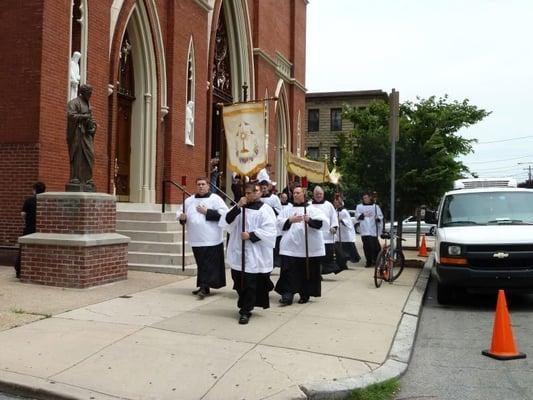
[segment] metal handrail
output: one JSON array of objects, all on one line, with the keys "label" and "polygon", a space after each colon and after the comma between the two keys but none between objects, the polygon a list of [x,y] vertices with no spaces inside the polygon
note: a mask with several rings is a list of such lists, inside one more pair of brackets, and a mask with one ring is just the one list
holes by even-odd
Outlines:
[{"label": "metal handrail", "polygon": [[189,196],[192,196],[192,194],[186,190],[183,186],[171,180],[163,180],[162,183],[162,213],[165,213],[166,193],[165,188],[165,183],[169,183],[173,185],[180,190]]}]

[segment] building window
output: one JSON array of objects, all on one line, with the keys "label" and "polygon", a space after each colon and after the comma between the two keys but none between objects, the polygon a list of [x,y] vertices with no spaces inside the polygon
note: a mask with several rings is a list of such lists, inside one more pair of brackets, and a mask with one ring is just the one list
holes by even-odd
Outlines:
[{"label": "building window", "polygon": [[330,147],[330,161],[333,162],[334,158],[338,163],[340,156],[340,149],[337,147]]},{"label": "building window", "polygon": [[318,160],[319,156],[319,147],[308,147],[307,150],[307,158],[315,160]]},{"label": "building window", "polygon": [[319,109],[309,109],[308,112],[308,132],[318,132],[319,130]]},{"label": "building window", "polygon": [[187,62],[187,71],[186,94],[185,117],[185,143],[189,145],[194,145],[195,136],[194,133],[194,121],[195,99],[195,67],[194,50],[192,38],[191,37],[189,48]]},{"label": "building window", "polygon": [[333,108],[330,110],[331,122],[331,131],[341,131],[342,129],[342,108]]}]

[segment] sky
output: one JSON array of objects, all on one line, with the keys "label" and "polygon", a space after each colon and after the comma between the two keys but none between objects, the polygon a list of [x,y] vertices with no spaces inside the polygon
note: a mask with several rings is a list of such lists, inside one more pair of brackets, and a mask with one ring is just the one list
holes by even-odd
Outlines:
[{"label": "sky", "polygon": [[515,177],[520,183],[528,178],[529,165],[533,166],[533,1],[525,0],[310,0],[307,9],[307,23],[306,86],[309,92],[371,90],[380,89],[390,93],[393,87],[400,92],[400,102],[448,94],[450,101],[469,99],[470,103],[493,113],[480,122],[457,133],[464,137],[478,139],[479,143],[474,145],[474,153],[460,159],[481,177]]}]

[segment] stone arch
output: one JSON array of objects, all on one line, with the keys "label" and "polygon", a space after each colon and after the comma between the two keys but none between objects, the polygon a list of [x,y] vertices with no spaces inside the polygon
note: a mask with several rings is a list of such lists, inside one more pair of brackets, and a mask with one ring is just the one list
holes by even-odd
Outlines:
[{"label": "stone arch", "polygon": [[[127,31],[130,41],[129,52],[133,66],[135,90],[131,97],[131,117],[129,133],[130,152],[131,156],[129,160],[129,196],[125,196],[118,199],[139,203],[155,203],[157,185],[156,180],[156,168],[158,117],[158,98],[157,63],[156,50],[154,43],[148,10],[142,0],[136,0],[129,12],[125,26],[120,37],[121,44]],[[118,52],[124,57],[124,50],[119,47]],[[119,135],[117,124],[114,134]],[[118,96],[121,88],[117,87]]]},{"label": "stone arch", "polygon": [[290,116],[289,104],[284,82],[281,78],[278,82],[275,93],[276,100],[274,106],[276,134],[276,162],[275,167],[278,191],[286,186],[287,182],[287,175],[285,151],[291,151]]},{"label": "stone arch", "polygon": [[226,23],[228,31],[228,38],[230,49],[230,63],[234,80],[232,87],[234,101],[238,101],[242,99],[242,87],[245,83],[248,87],[248,99],[255,99],[255,83],[253,69],[253,51],[251,35],[250,23],[247,4],[246,0],[237,0],[235,1],[223,1],[222,4],[226,18]]},{"label": "stone arch", "polygon": [[[68,62],[70,64],[71,57],[74,51],[78,51],[82,54],[79,62],[80,72],[80,84],[84,84],[87,83],[87,60],[88,38],[88,25],[89,21],[88,14],[88,0],[71,0],[70,5],[71,14],[70,33],[70,38]],[[69,76],[70,74],[70,67],[69,69]],[[73,29],[74,26],[77,29]],[[70,88],[70,82],[69,84],[69,90]]]},{"label": "stone arch", "polygon": [[[167,79],[165,57],[165,50],[159,17],[157,11],[155,0],[147,0],[151,10],[147,10],[147,16],[149,11],[153,21],[153,27],[152,31],[154,35],[154,42],[157,53],[157,65],[160,77],[159,87],[160,99],[161,115],[162,119],[167,115],[169,110],[167,96]],[[111,53],[114,34],[119,17],[121,11],[125,0],[113,0],[110,12],[110,42],[109,52]],[[136,3],[141,2],[137,0]]]}]

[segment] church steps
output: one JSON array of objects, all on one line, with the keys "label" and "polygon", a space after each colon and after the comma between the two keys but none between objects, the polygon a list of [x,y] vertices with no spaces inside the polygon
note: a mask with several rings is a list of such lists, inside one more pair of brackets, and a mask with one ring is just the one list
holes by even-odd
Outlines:
[{"label": "church steps", "polygon": [[172,212],[165,212],[164,214],[159,211],[117,211],[117,220],[141,221],[160,222],[165,221],[172,222],[176,222],[176,214]]},{"label": "church steps", "polygon": [[181,265],[182,261],[181,249],[182,245],[182,227],[176,220],[176,211],[161,213],[161,205],[149,205],[126,203],[117,203],[117,232],[131,238],[128,249],[128,269],[135,270],[184,275],[196,275],[196,264],[190,247],[186,244],[185,260],[186,270],[182,271]]},{"label": "church steps", "polygon": [[132,230],[117,230],[117,233],[130,237],[132,241],[146,241],[168,243],[177,243],[181,244],[182,229],[178,231],[172,231],[160,232],[154,231]]},{"label": "church steps", "polygon": [[131,230],[154,231],[161,232],[172,231],[176,231],[182,226],[175,221],[152,221],[130,220],[117,220],[117,231],[126,230]]},{"label": "church steps", "polygon": [[[182,244],[181,240],[178,242],[169,242],[145,241],[134,241],[130,242],[129,247],[129,251],[140,252],[165,253],[177,253],[181,254],[182,248]],[[186,241],[185,249],[186,253],[192,252]]]},{"label": "church steps", "polygon": [[[172,253],[141,252],[128,250],[128,262],[136,264],[160,264],[172,266],[181,265],[182,261],[182,253]],[[186,265],[195,263],[195,260],[192,251],[190,251],[185,253],[185,263]]]},{"label": "church steps", "polygon": [[128,263],[128,269],[131,270],[150,272],[172,274],[188,276],[196,276],[197,272],[196,264],[185,265],[185,271],[182,271],[181,263],[179,266],[174,265],[170,265],[162,264],[160,265],[156,264]]}]

